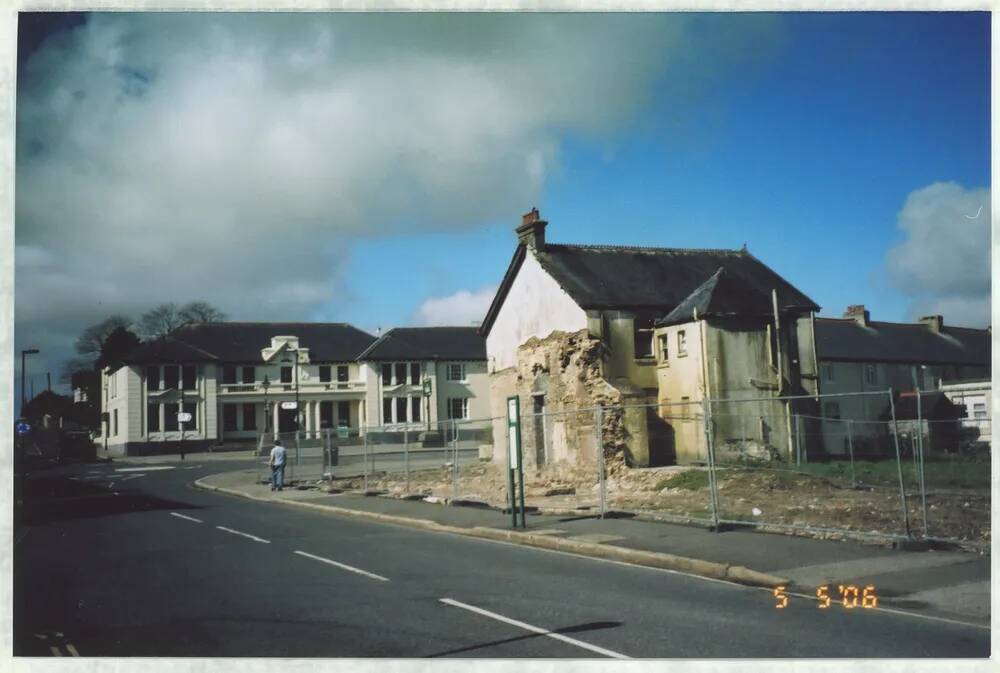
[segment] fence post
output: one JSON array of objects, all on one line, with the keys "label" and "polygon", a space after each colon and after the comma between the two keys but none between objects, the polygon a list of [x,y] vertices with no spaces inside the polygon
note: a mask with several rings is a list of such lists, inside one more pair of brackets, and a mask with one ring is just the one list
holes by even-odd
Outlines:
[{"label": "fence post", "polygon": [[363,452],[362,450],[363,466],[364,490],[368,492],[368,460],[367,456],[368,448],[368,434],[369,428],[366,424],[364,427],[363,442]]},{"label": "fence post", "polygon": [[409,452],[408,447],[408,427],[404,426],[404,462],[405,484],[405,493],[409,494],[410,488]]},{"label": "fence post", "polygon": [[452,499],[453,501],[457,499],[458,491],[458,438],[457,419],[452,419],[452,435],[453,456],[452,479]]},{"label": "fence post", "polygon": [[720,527],[720,518],[718,508],[717,492],[713,440],[712,422],[710,401],[708,397],[703,397],[702,404],[703,424],[706,441],[706,448],[708,467],[710,504],[714,531],[719,533]]},{"label": "fence post", "polygon": [[847,422],[848,444],[850,460],[851,474],[851,482],[852,488],[856,487],[856,483],[853,448],[853,441],[852,420],[848,419]]},{"label": "fence post", "polygon": [[606,510],[606,480],[603,441],[603,406],[598,404],[595,408],[595,426],[596,448],[596,458],[598,470],[599,496],[599,511],[601,519],[605,518]]},{"label": "fence post", "polygon": [[802,460],[801,432],[800,415],[796,414],[794,416],[796,452],[796,462],[797,466],[801,466]]},{"label": "fence post", "polygon": [[[926,495],[924,473],[924,456],[923,427],[922,411],[921,392],[918,385],[915,390],[917,401],[917,415],[918,445],[915,449],[915,453],[919,450],[918,467],[918,472],[921,496],[921,505],[923,529],[925,539],[928,535]],[[930,423],[928,423],[928,431],[930,427]]]},{"label": "fence post", "polygon": [[893,437],[896,456],[901,498],[904,520],[905,533],[908,538],[912,538],[909,519],[902,468],[902,464],[898,436],[898,426],[895,411],[893,391],[891,387],[888,391],[893,431]]}]

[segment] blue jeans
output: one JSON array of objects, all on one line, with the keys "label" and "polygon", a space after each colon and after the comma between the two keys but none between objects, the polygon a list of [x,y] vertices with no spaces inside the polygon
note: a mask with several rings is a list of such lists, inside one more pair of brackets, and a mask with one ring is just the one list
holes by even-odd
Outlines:
[{"label": "blue jeans", "polygon": [[285,466],[283,465],[272,467],[272,490],[282,490],[283,488],[284,474]]}]

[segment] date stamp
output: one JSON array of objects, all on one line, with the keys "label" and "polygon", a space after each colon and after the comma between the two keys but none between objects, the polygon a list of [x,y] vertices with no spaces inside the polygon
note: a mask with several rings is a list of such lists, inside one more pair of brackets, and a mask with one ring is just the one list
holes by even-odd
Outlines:
[{"label": "date stamp", "polygon": [[[831,585],[823,585],[816,588],[815,592],[818,609],[828,609],[833,605],[839,605],[843,608],[850,610],[858,608],[865,609],[872,609],[878,607],[878,599],[875,585],[870,585],[863,587],[852,585],[838,585],[832,590]],[[775,609],[785,609],[789,604],[789,596],[786,585],[778,585],[773,589],[774,605]]]}]

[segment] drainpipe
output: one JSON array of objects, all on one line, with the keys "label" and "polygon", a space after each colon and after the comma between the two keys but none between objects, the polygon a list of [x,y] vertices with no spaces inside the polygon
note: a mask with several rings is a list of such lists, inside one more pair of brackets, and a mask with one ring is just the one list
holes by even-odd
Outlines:
[{"label": "drainpipe", "polygon": [[[774,315],[775,335],[775,345],[777,365],[777,374],[778,380],[777,397],[781,397],[783,385],[783,361],[781,345],[780,318],[777,295],[776,289],[772,289],[772,302]],[[785,409],[786,433],[788,444],[789,457],[792,457],[793,438],[791,424],[791,402],[786,400],[784,405]]]}]

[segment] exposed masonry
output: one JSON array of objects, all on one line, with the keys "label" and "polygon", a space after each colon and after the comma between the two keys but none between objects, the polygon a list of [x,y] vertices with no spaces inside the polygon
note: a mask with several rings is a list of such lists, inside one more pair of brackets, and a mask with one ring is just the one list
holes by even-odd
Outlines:
[{"label": "exposed masonry", "polygon": [[[601,340],[593,337],[585,329],[574,333],[555,332],[543,339],[532,337],[518,347],[517,366],[494,374],[490,390],[495,399],[503,399],[516,394],[520,400],[522,416],[522,447],[525,466],[532,470],[564,474],[581,471],[592,479],[596,458],[595,406],[606,406],[603,414],[603,452],[607,470],[613,474],[631,463],[632,443],[644,441],[644,416],[640,413],[635,424],[619,406],[630,402],[630,394],[611,385],[601,374],[605,347]],[[545,418],[536,414],[536,399],[544,396]],[[502,464],[505,459],[501,452],[494,452],[494,461]]]}]

